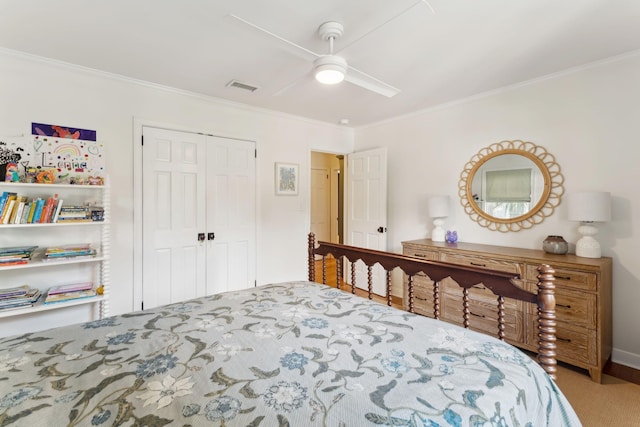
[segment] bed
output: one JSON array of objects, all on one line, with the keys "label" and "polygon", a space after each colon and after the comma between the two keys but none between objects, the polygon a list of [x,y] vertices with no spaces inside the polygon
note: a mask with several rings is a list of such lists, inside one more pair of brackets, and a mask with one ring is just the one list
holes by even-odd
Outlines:
[{"label": "bed", "polygon": [[404,311],[309,280],[266,285],[242,291],[213,295],[147,310],[45,331],[0,339],[0,425],[35,426],[133,425],[304,426],[360,426],[369,425],[420,426],[580,426],[579,419],[550,376],[531,358],[500,339]]}]

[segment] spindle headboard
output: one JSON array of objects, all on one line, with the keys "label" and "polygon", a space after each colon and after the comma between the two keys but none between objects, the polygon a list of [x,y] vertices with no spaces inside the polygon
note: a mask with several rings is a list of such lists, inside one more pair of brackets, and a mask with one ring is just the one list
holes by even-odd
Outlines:
[{"label": "spindle headboard", "polygon": [[[386,272],[386,304],[391,305],[392,270],[400,268],[408,277],[407,283],[408,309],[413,313],[413,278],[420,273],[426,274],[433,282],[434,290],[434,317],[439,319],[439,306],[438,289],[440,281],[449,277],[461,287],[461,296],[464,308],[463,313],[463,326],[469,327],[468,293],[470,288],[482,284],[496,295],[496,306],[498,321],[496,327],[497,337],[504,341],[504,303],[507,298],[537,305],[539,338],[537,360],[549,375],[555,379],[557,367],[556,354],[556,331],[554,271],[551,266],[544,264],[539,267],[538,286],[537,294],[519,287],[516,282],[520,277],[511,273],[457,265],[449,263],[420,259],[399,254],[316,240],[313,232],[308,235],[308,266],[309,280],[327,284],[326,260],[329,255],[336,259],[336,281],[339,287],[343,277],[341,260],[345,259],[350,262],[351,273],[349,277],[351,288],[354,294],[357,287],[355,269],[355,263],[359,260],[366,265],[368,274],[366,287],[368,298],[373,299],[373,277],[372,270],[375,264],[379,264]],[[321,257],[323,267],[321,280],[316,280],[315,262],[317,256]]]}]

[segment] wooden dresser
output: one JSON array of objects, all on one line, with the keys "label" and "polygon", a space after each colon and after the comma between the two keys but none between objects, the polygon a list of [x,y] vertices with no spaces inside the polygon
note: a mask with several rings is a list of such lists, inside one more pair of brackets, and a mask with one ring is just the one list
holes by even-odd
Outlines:
[{"label": "wooden dresser", "polygon": [[[557,359],[572,365],[587,369],[593,381],[600,382],[603,368],[611,354],[612,342],[611,300],[612,284],[612,259],[607,257],[596,259],[578,257],[574,255],[552,255],[539,250],[523,249],[461,242],[454,244],[432,242],[429,238],[402,242],[404,254],[421,258],[503,271],[519,274],[522,279],[522,287],[535,291],[539,264],[549,264],[556,270]],[[508,300],[505,305],[506,320],[505,339],[516,346],[532,351],[537,348],[536,309],[533,305]],[[470,293],[471,329],[495,335],[496,329],[495,296],[478,284]],[[463,309],[460,288],[448,278],[439,283],[440,319],[460,324]],[[414,312],[433,318],[433,292],[432,283],[427,276],[414,277]],[[403,303],[408,310],[407,281],[405,276]]]}]

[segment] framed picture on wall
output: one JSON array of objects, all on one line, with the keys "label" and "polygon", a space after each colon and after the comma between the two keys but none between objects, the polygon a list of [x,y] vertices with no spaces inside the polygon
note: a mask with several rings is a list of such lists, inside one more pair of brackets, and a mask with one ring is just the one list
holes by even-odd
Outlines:
[{"label": "framed picture on wall", "polygon": [[299,165],[297,164],[275,162],[275,187],[276,195],[298,195],[299,177]]}]

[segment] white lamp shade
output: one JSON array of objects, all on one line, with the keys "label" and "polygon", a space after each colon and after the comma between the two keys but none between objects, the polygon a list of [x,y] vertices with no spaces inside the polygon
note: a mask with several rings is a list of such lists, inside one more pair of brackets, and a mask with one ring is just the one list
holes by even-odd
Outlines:
[{"label": "white lamp shade", "polygon": [[315,60],[314,65],[315,66],[314,73],[316,80],[324,84],[336,84],[341,82],[344,80],[347,69],[347,63],[343,58],[333,55],[324,55]]},{"label": "white lamp shade", "polygon": [[431,196],[428,200],[428,210],[430,218],[441,218],[449,216],[450,201],[450,197],[447,195],[438,195],[436,196]]},{"label": "white lamp shade", "polygon": [[609,192],[591,191],[585,191],[583,192],[573,192],[568,195],[568,219],[573,221],[592,222],[606,222],[611,220],[611,195]]}]

